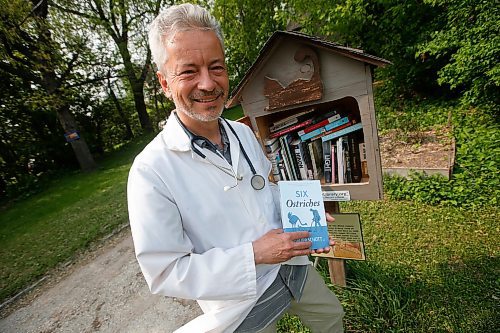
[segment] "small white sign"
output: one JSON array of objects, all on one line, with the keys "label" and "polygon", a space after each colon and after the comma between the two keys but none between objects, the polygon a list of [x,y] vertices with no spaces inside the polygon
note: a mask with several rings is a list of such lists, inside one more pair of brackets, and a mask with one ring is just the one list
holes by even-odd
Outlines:
[{"label": "small white sign", "polygon": [[350,192],[347,190],[345,191],[323,191],[322,193],[324,202],[325,201],[349,201],[351,200],[350,196]]}]

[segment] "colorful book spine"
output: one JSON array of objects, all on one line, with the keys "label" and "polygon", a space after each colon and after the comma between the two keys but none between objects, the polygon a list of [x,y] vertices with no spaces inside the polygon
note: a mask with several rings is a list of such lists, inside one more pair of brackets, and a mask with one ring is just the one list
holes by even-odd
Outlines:
[{"label": "colorful book spine", "polygon": [[338,114],[335,115],[330,117],[314,124],[305,128],[304,130],[298,131],[298,135],[301,136],[312,131],[325,126],[339,119],[340,119],[340,115]]},{"label": "colorful book spine", "polygon": [[361,166],[361,170],[362,178],[367,178],[369,177],[368,172],[367,162],[366,149],[366,145],[364,142],[359,144],[359,150]]},{"label": "colorful book spine", "polygon": [[280,204],[283,230],[286,232],[309,231],[309,237],[296,241],[308,241],[312,242],[311,249],[317,249],[324,248],[329,246],[329,238],[321,187],[319,180],[310,180],[306,181],[283,181],[278,183],[280,194]]},{"label": "colorful book spine", "polygon": [[341,130],[322,136],[321,138],[323,142],[344,136],[355,131],[362,129],[362,123],[358,123],[351,126],[345,128]]},{"label": "colorful book spine", "polygon": [[297,131],[297,130],[307,126],[311,124],[314,121],[311,119],[309,119],[302,122],[291,126],[269,135],[269,138],[276,138],[283,135]]},{"label": "colorful book spine", "polygon": [[[308,133],[306,133],[301,136],[300,137],[302,141],[303,141],[317,137],[321,135],[324,135],[324,133],[330,130],[332,130],[338,127],[346,124],[350,121],[348,117],[343,117],[327,125],[314,130]],[[329,128],[329,130],[326,129]]]}]

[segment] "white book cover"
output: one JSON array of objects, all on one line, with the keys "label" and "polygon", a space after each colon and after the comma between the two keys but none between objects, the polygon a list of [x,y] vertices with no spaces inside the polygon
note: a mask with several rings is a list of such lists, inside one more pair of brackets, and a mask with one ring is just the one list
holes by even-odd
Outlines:
[{"label": "white book cover", "polygon": [[319,180],[283,181],[278,182],[280,193],[280,197],[281,213],[284,232],[306,231],[310,232],[310,236],[306,239],[300,239],[303,241],[312,241],[311,249],[317,249],[324,248],[329,246],[329,238],[321,187]]}]

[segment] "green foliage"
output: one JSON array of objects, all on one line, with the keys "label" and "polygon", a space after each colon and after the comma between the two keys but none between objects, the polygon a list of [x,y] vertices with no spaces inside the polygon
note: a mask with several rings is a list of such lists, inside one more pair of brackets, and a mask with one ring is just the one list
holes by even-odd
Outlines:
[{"label": "green foliage", "polygon": [[427,0],[423,3],[431,4],[433,10],[441,13],[439,17],[441,24],[439,28],[432,32],[431,39],[419,45],[417,54],[427,54],[434,59],[445,58],[451,59],[438,70],[438,84],[449,86],[453,90],[463,91],[463,99],[467,104],[480,105],[494,109],[500,101],[498,92],[500,88],[500,65],[498,61],[500,57],[500,27],[498,23],[500,19],[500,7],[496,1],[480,0],[453,0],[449,1],[437,0]]},{"label": "green foliage", "polygon": [[[452,177],[450,181],[440,176],[427,176],[416,173],[411,174],[411,180],[396,176],[384,176],[384,191],[390,198],[401,200],[414,200],[418,202],[466,207],[489,205],[498,205],[500,198],[500,125],[491,114],[476,109],[454,106],[452,113],[453,134],[456,144],[456,159]],[[450,110],[449,108],[441,108],[439,105],[428,113],[415,111],[415,105],[405,110],[390,113],[389,108],[382,108],[384,114],[379,118],[383,127],[386,128],[394,117],[402,119],[410,117],[418,122],[423,119],[422,123],[427,124],[425,119],[432,120],[428,116],[434,115],[434,121],[444,120],[444,114]],[[427,103],[421,109],[428,110]],[[396,126],[402,126],[400,121]]]}]

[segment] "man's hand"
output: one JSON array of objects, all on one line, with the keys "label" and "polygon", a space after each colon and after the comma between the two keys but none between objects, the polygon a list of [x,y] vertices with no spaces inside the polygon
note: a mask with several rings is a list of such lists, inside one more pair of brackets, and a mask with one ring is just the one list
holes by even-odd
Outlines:
[{"label": "man's hand", "polygon": [[313,252],[310,251],[311,241],[301,242],[294,242],[296,240],[309,237],[309,232],[305,231],[293,232],[285,232],[281,229],[273,229],[268,232],[258,239],[253,242],[254,258],[256,264],[275,264],[284,262],[296,256],[307,255]]},{"label": "man's hand", "polygon": [[[328,247],[321,249],[312,250],[311,253],[319,254],[322,253],[326,253],[330,252],[330,248],[335,245],[335,241],[330,236],[330,242],[329,240],[330,246],[331,247]],[[327,223],[333,223],[335,220],[335,218],[331,216],[328,212],[325,213],[326,217]]]}]

